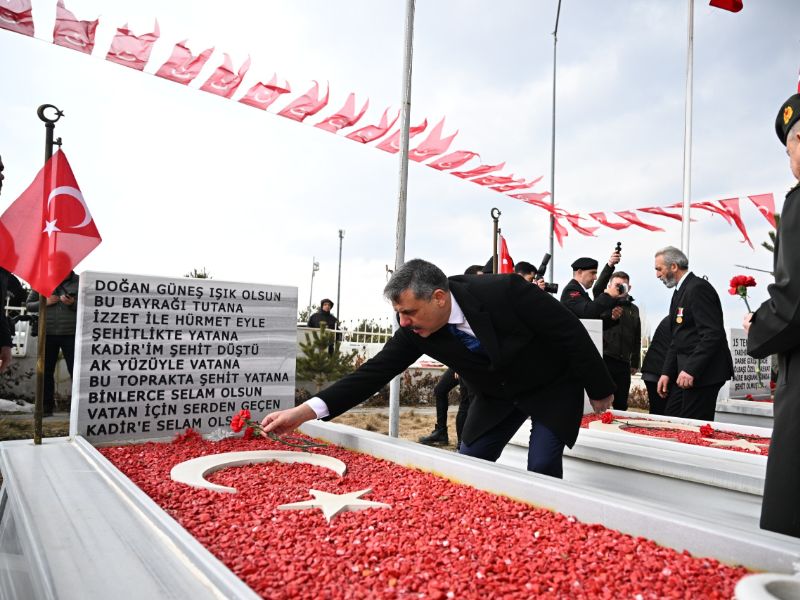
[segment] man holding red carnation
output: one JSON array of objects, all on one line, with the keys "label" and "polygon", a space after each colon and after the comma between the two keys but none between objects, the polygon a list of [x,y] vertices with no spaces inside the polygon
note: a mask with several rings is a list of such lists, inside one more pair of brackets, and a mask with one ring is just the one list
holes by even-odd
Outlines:
[{"label": "man holding red carnation", "polygon": [[[769,297],[755,312],[747,314],[744,320],[744,327],[748,332],[748,353],[756,359],[762,359],[776,353],[778,357],[778,375],[774,398],[774,425],[769,454],[761,516],[761,528],[800,538],[800,248],[796,240],[800,233],[800,184],[796,184],[786,195],[774,245],[774,271],[775,282],[768,287]],[[800,181],[800,94],[795,94],[782,104],[775,123],[777,135],[786,148],[792,174]]]}]

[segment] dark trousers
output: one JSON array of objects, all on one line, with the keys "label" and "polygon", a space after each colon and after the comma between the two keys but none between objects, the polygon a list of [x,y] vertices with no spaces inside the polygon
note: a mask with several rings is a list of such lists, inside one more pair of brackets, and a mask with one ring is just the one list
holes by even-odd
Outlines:
[{"label": "dark trousers", "polygon": [[463,430],[467,417],[469,408],[471,404],[472,393],[466,385],[462,381],[459,384],[460,401],[458,411],[456,417],[456,429],[458,442],[460,443]]},{"label": "dark trousers", "polygon": [[723,383],[713,384],[685,389],[678,388],[674,381],[670,381],[670,391],[666,403],[665,415],[709,421],[714,421],[717,396]]},{"label": "dark trousers", "polygon": [[617,410],[627,410],[629,393],[631,382],[630,363],[616,358],[604,355],[603,358],[607,368],[616,386],[613,402],[613,408]]},{"label": "dark trousers", "polygon": [[447,418],[449,403],[449,393],[458,383],[454,371],[448,368],[442,375],[433,390],[436,406],[436,429],[447,428]]},{"label": "dark trousers", "polygon": [[54,375],[59,353],[59,351],[63,352],[64,357],[68,371],[71,378],[73,374],[75,335],[47,335],[45,346],[44,381],[43,394],[43,412],[53,412],[55,405],[54,397],[55,383],[55,379]]},{"label": "dark trousers", "polygon": [[[563,478],[563,469],[562,458],[565,445],[550,429],[538,422],[534,421],[530,433],[527,470],[559,478]],[[491,461],[496,461],[509,441],[529,416],[516,409],[509,416],[485,434],[480,437],[471,444],[462,442],[458,453]]]},{"label": "dark trousers", "polygon": [[665,410],[667,402],[667,399],[662,399],[657,392],[657,381],[644,381],[648,395],[649,405],[649,413],[655,415],[666,415]]}]

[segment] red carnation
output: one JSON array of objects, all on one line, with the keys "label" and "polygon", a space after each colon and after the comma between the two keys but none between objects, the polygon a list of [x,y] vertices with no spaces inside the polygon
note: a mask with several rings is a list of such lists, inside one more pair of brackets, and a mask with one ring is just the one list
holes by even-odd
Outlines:
[{"label": "red carnation", "polygon": [[729,295],[739,295],[744,301],[748,311],[752,313],[747,300],[747,288],[756,286],[756,281],[752,276],[738,275],[732,278],[729,283]]},{"label": "red carnation", "polygon": [[253,438],[254,434],[254,429],[251,427],[247,427],[245,430],[244,434],[243,439],[248,440]]},{"label": "red carnation", "polygon": [[745,399],[749,400],[753,400],[754,398],[752,394],[747,394],[745,397]]},{"label": "red carnation", "polygon": [[709,424],[705,424],[700,427],[700,435],[703,437],[710,437],[714,434],[714,429]]},{"label": "red carnation", "polygon": [[245,425],[245,422],[242,418],[240,414],[236,414],[231,420],[231,430],[237,433],[240,432]]},{"label": "red carnation", "polygon": [[613,423],[614,419],[614,415],[610,412],[604,412],[601,418],[602,423],[607,424],[609,424]]}]

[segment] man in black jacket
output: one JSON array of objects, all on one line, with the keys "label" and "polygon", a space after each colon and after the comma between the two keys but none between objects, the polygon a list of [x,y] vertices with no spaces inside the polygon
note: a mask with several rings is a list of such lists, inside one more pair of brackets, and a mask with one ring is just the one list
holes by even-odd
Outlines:
[{"label": "man in black jacket", "polygon": [[641,375],[647,391],[649,404],[649,414],[665,415],[666,399],[659,396],[657,392],[657,383],[660,377],[670,343],[671,329],[669,316],[665,316],[659,323],[649,345],[641,366]]},{"label": "man in black jacket", "polygon": [[[769,286],[769,298],[752,314],[745,317],[744,327],[748,332],[748,353],[755,358],[761,359],[773,354],[778,355],[778,379],[776,383],[774,403],[774,426],[768,459],[761,517],[761,528],[800,538],[800,249],[797,240],[800,235],[800,182],[787,193],[782,210],[774,247],[774,283]],[[776,131],[790,158],[790,168],[796,179],[800,180],[800,94],[795,94],[782,104],[776,120]]]},{"label": "man in black jacket", "polygon": [[707,280],[696,276],[688,270],[688,257],[675,247],[666,247],[655,254],[656,276],[669,288],[675,288],[669,312],[671,335],[671,341],[657,386],[659,395],[663,398],[667,398],[670,386],[678,386],[669,397],[666,409],[666,415],[710,421],[714,420],[717,394],[724,383],[733,376],[733,364],[724,329],[722,309],[718,294]]},{"label": "man in black jacket", "polygon": [[[602,288],[604,288],[593,300],[589,297],[588,291],[598,279],[597,271],[598,267],[598,261],[588,257],[582,257],[572,263],[573,279],[564,287],[561,297],[561,302],[580,319],[601,319],[604,313],[609,313],[616,305],[617,299],[620,295],[616,289],[604,289],[616,266],[620,261],[620,253],[615,250],[603,270],[599,279],[603,281]],[[609,324],[604,319],[604,328]]]},{"label": "man in black jacket", "polygon": [[457,371],[475,395],[464,426],[460,453],[494,461],[528,416],[533,420],[527,469],[561,478],[561,461],[564,445],[572,446],[576,441],[583,411],[583,394],[585,388],[597,413],[611,406],[614,385],[597,350],[581,322],[550,295],[513,274],[488,277],[455,276],[448,279],[434,264],[415,258],[395,272],[383,292],[396,310],[400,327],[378,355],[307,402],[295,408],[269,414],[261,421],[267,432],[284,433],[311,419],[336,417],[365,400],[425,353]]},{"label": "man in black jacket", "polygon": [[638,370],[641,362],[641,324],[638,307],[633,303],[633,299],[630,295],[630,282],[628,274],[622,271],[613,272],[605,290],[598,285],[602,283],[600,278],[592,291],[596,297],[613,287],[618,292],[621,286],[623,290],[617,299],[617,305],[608,313],[603,314],[604,321],[610,319],[616,321],[616,326],[603,328],[603,358],[617,388],[614,397],[613,408],[617,410],[627,410],[631,380],[631,376]]},{"label": "man in black jacket", "polygon": [[[6,370],[10,364],[12,359],[12,353],[11,355],[13,334],[10,324],[5,314],[5,307],[7,295],[9,277],[13,277],[9,272],[4,269],[0,269],[0,308],[0,339],[0,373]],[[2,185],[4,178],[3,174],[4,166],[0,156],[0,190],[2,190]]]}]

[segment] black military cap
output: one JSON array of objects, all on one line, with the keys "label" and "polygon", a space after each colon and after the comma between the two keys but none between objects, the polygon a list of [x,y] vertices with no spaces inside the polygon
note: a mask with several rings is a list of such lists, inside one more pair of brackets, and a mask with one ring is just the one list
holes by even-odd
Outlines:
[{"label": "black military cap", "polygon": [[333,301],[327,298],[323,298],[320,303],[320,307],[326,303],[330,304],[332,309],[334,305]]},{"label": "black military cap", "polygon": [[776,132],[781,142],[786,146],[787,140],[787,136],[791,128],[800,118],[800,94],[794,94],[783,103],[777,116],[775,124]]},{"label": "black military cap", "polygon": [[590,270],[598,268],[598,261],[594,259],[587,257],[581,257],[573,262],[571,266],[573,271],[578,270]]}]

